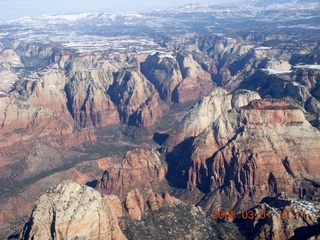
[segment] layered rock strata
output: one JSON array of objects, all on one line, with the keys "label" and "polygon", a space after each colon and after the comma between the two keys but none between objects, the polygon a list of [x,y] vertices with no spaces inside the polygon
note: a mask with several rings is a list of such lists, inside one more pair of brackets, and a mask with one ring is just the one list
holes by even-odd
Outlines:
[{"label": "layered rock strata", "polygon": [[192,55],[187,54],[183,55],[179,54],[175,57],[171,55],[162,55],[158,53],[147,57],[147,58],[141,65],[141,71],[146,77],[157,89],[162,99],[168,102],[174,101],[180,103],[192,102],[196,101],[201,97],[206,95],[213,89],[214,85],[211,78],[211,75],[201,67],[199,63],[194,60]]},{"label": "layered rock strata", "polygon": [[100,187],[108,193],[115,193],[121,191],[127,191],[145,184],[149,184],[151,182],[160,182],[165,180],[165,176],[167,171],[167,166],[165,162],[160,159],[160,154],[155,150],[150,150],[139,148],[134,150],[127,152],[120,163],[112,166],[104,172],[103,176],[100,183]]},{"label": "layered rock strata", "polygon": [[209,96],[203,97],[186,115],[174,133],[170,135],[165,144],[165,147],[169,153],[170,152],[176,156],[180,156],[178,155],[181,154],[181,150],[178,146],[185,141],[198,135],[207,128],[213,124],[220,115],[234,108],[238,108],[247,105],[252,100],[261,98],[257,92],[243,90],[239,90],[233,94],[231,94],[227,91],[221,88],[216,88],[210,92]]},{"label": "layered rock strata", "polygon": [[65,181],[54,189],[50,189],[47,193],[43,194],[37,202],[29,222],[26,225],[19,238],[20,239],[93,239],[126,239],[121,231],[119,227],[117,218],[109,207],[105,202],[99,192],[87,186],[82,186],[71,181]]},{"label": "layered rock strata", "polygon": [[[193,137],[184,147],[191,150],[180,150],[180,154],[174,155],[177,148],[172,146],[172,165],[177,170],[171,174],[178,174],[188,188],[193,189],[197,187],[206,192],[218,192],[208,195],[206,209],[213,205],[220,206],[227,203],[219,200],[215,202],[213,198],[218,199],[219,191],[225,189],[223,194],[230,197],[229,207],[234,207],[241,202],[244,194],[258,203],[265,196],[272,195],[284,191],[290,195],[302,197],[312,197],[320,182],[319,176],[320,164],[318,160],[320,135],[317,129],[313,128],[306,120],[302,111],[291,106],[287,102],[272,100],[255,100],[245,107],[231,109],[223,112],[209,125],[200,133]],[[201,114],[195,116],[201,119]],[[193,121],[198,122],[195,117]]]}]

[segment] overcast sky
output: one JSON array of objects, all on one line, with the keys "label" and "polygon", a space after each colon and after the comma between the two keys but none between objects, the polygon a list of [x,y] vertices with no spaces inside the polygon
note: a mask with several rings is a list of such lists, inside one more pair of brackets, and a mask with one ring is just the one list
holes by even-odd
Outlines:
[{"label": "overcast sky", "polygon": [[58,13],[83,12],[93,12],[97,11],[102,12],[131,11],[143,11],[151,9],[158,9],[182,5],[195,2],[206,3],[224,3],[233,2],[236,0],[220,0],[216,1],[204,0],[159,0],[155,1],[145,0],[78,0],[0,0],[0,21],[14,19],[26,16],[35,16],[43,14]]}]

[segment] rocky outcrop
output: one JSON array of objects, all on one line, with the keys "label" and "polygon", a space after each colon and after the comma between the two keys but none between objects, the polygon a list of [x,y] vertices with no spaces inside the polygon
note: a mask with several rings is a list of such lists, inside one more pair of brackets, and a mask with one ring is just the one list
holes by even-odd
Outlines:
[{"label": "rocky outcrop", "polygon": [[266,65],[267,70],[268,69],[283,70],[290,70],[292,66],[291,65],[288,61],[276,60],[278,61],[274,60],[272,61],[268,61]]},{"label": "rocky outcrop", "polygon": [[162,99],[168,102],[172,101],[173,91],[182,80],[183,78],[177,60],[173,56],[169,55],[162,55],[159,53],[148,56],[145,62],[141,63],[141,71],[144,75],[155,87],[159,93],[161,98]]},{"label": "rocky outcrop", "polygon": [[77,239],[81,238],[92,239],[125,239],[125,238],[119,227],[117,219],[112,213],[111,209],[105,202],[99,192],[87,186],[82,186],[71,181],[65,181],[54,189],[50,189],[47,193],[43,194],[37,202],[30,219],[21,234],[19,239]]},{"label": "rocky outcrop", "polygon": [[[186,140],[196,136],[200,134],[203,130],[212,125],[215,120],[222,114],[233,108],[238,108],[247,105],[251,100],[256,99],[260,99],[259,93],[244,90],[240,90],[232,94],[225,90],[221,88],[215,88],[208,96],[204,97],[187,113],[177,130],[168,139],[165,144],[168,152],[170,152],[176,156],[180,154],[182,146],[181,143]],[[179,143],[181,146],[179,149]]]},{"label": "rocky outcrop", "polygon": [[120,115],[122,122],[126,123],[130,125],[141,125],[146,127],[150,126],[155,123],[158,117],[162,115],[163,110],[167,108],[160,98],[158,93],[153,86],[141,73],[127,69],[123,70],[120,70],[117,74],[114,85],[112,85],[108,92],[110,93],[111,98],[114,102],[118,104],[119,108]]},{"label": "rocky outcrop", "polygon": [[0,52],[0,66],[1,66],[9,71],[11,66],[16,67],[23,67],[25,66],[21,63],[21,59],[19,55],[12,49],[6,49]]},{"label": "rocky outcrop", "polygon": [[[170,239],[210,239],[214,234],[208,222],[205,218],[204,212],[200,208],[193,205],[186,204],[176,199],[174,203],[169,204],[165,199],[175,199],[167,194],[163,202],[162,206],[159,210],[151,211],[147,208],[142,215],[140,222],[130,217],[121,219],[121,224],[124,233],[128,239],[155,239],[159,238]],[[136,202],[134,205],[139,206]]]},{"label": "rocky outcrop", "polygon": [[75,125],[83,128],[92,126],[99,127],[104,127],[110,124],[118,124],[120,121],[119,114],[109,95],[106,93],[108,89],[113,82],[113,74],[117,71],[116,67],[110,64],[104,64],[101,68],[97,68],[96,63],[97,59],[92,56],[85,56],[81,58],[79,57],[73,59],[71,58],[67,64],[68,73],[70,80],[66,84],[65,90],[67,95],[68,100],[67,105],[70,112],[74,119]]},{"label": "rocky outcrop", "polygon": [[164,55],[157,53],[150,56],[141,64],[141,71],[152,84],[153,84],[160,94],[160,98],[168,102],[174,101],[179,103],[194,102],[200,99],[201,97],[206,95],[213,89],[214,85],[211,79],[211,75],[203,69],[201,65],[193,59],[192,55],[188,54],[180,55],[179,53],[176,57],[171,55]]},{"label": "rocky outcrop", "polygon": [[[154,193],[152,189],[150,189],[148,193],[148,198],[147,202],[151,210],[159,210],[161,207],[163,203],[164,199],[161,195],[157,194]],[[167,199],[166,201],[168,202]]]},{"label": "rocky outcrop", "polygon": [[146,193],[144,197],[138,189],[135,189],[129,192],[126,197],[124,203],[125,208],[129,216],[133,219],[137,220],[141,220],[144,215],[143,214],[150,209],[151,211],[155,211],[166,207],[173,207],[179,204],[183,204],[183,202],[173,197],[169,195],[171,194],[165,193],[162,195],[155,193],[154,192],[150,187],[147,191],[147,195]]},{"label": "rocky outcrop", "polygon": [[177,87],[174,94],[174,100],[179,103],[183,103],[191,101],[192,102],[197,101],[203,96],[208,95],[213,88],[214,84],[211,78],[211,75],[202,68],[199,63],[196,62],[191,55],[178,55],[177,58],[180,68],[182,74],[183,80]]},{"label": "rocky outcrop", "polygon": [[136,220],[141,220],[142,215],[144,211],[144,205],[145,203],[143,197],[137,188],[134,190],[130,191],[127,195],[125,202],[125,206],[127,210],[130,217]]},{"label": "rocky outcrop", "polygon": [[[317,220],[320,214],[320,209],[314,204],[297,200],[279,197],[272,199],[268,199],[268,203],[262,203],[245,212],[253,211],[252,219],[244,219],[242,218],[246,213],[239,215],[239,218],[235,220],[237,224],[244,232],[249,239],[271,239],[275,240],[288,239],[320,239],[320,224]],[[312,205],[312,211],[306,211],[303,206]]]},{"label": "rocky outcrop", "polygon": [[[320,163],[317,159],[317,155],[320,151],[318,143],[320,138],[320,133],[307,122],[301,110],[296,109],[281,101],[255,100],[247,107],[229,110],[221,114],[213,123],[187,143],[185,149],[192,149],[191,151],[185,150],[176,159],[173,154],[172,165],[177,170],[171,174],[178,174],[188,188],[192,189],[197,187],[206,192],[218,191],[218,189],[227,188],[225,193],[233,199],[229,204],[233,207],[241,202],[244,195],[250,196],[251,201],[259,202],[263,197],[284,191],[291,195],[300,197],[311,196],[319,184],[320,180],[317,173],[320,169]],[[211,199],[209,194],[207,201],[206,210],[213,204],[218,208],[226,202]]]},{"label": "rocky outcrop", "polygon": [[[105,90],[98,87],[94,84],[90,85],[92,84],[88,83],[82,84],[76,84],[76,86],[67,85],[67,88],[66,88],[69,100],[68,100],[69,110],[72,115],[74,119],[75,125],[83,128],[92,126],[97,127],[104,127],[110,124],[119,124],[120,122],[118,111],[108,95],[104,93]],[[89,81],[86,79],[82,79],[82,81]]]},{"label": "rocky outcrop", "polygon": [[150,150],[139,148],[140,149],[131,150],[126,153],[121,162],[121,163],[114,165],[105,171],[102,178],[100,183],[100,187],[108,193],[115,193],[121,191],[125,191],[154,181],[159,183],[165,179],[165,175],[167,171],[167,166],[165,162],[160,159],[160,154],[155,150]]},{"label": "rocky outcrop", "polygon": [[121,201],[116,195],[103,195],[103,197],[106,203],[110,208],[113,212],[114,216],[118,217],[118,218],[123,216],[123,209]]}]

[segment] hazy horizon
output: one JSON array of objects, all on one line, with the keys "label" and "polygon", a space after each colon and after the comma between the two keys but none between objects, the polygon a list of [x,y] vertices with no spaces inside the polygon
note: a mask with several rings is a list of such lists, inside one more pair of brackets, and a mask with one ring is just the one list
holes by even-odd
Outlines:
[{"label": "hazy horizon", "polygon": [[[207,0],[201,0],[197,1],[191,0],[175,0],[177,1],[166,0],[154,2],[148,2],[140,0],[134,0],[130,1],[124,0],[119,0],[116,2],[108,0],[94,0],[90,2],[82,0],[70,0],[66,1],[60,0],[50,0],[45,2],[40,0],[0,0],[0,21],[3,21],[15,19],[27,16],[38,16],[44,14],[72,13],[83,12],[105,12],[138,11],[142,11],[168,8],[193,3],[212,3],[214,2]],[[213,3],[225,3],[235,2],[237,0],[219,0]]]}]

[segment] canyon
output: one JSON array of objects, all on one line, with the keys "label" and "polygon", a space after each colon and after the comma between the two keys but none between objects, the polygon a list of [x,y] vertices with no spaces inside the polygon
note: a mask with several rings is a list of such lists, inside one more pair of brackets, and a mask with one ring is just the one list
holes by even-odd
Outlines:
[{"label": "canyon", "polygon": [[[251,1],[239,10],[237,5],[211,5],[191,4],[181,8],[143,13],[93,13],[30,17],[0,23],[0,96],[0,201],[0,239],[280,239],[298,239],[308,232],[308,239],[319,239],[320,199],[320,90],[320,33],[318,28],[320,7],[318,2],[286,1],[277,5],[265,5]],[[235,211],[237,218],[212,219],[214,210]],[[267,218],[261,219],[257,213],[251,220],[242,218],[244,211],[273,213]],[[284,219],[279,213],[290,212],[290,218]]]}]

